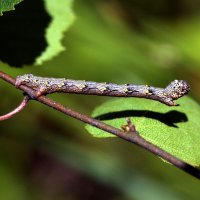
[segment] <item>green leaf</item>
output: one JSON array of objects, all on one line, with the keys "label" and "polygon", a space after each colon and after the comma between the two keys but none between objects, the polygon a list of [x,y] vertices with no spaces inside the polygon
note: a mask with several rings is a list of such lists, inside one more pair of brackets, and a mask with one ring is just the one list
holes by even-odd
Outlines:
[{"label": "green leaf", "polygon": [[64,35],[64,33],[70,26],[74,20],[74,15],[72,11],[72,6],[73,0],[59,0],[59,4],[57,1],[53,0],[45,0],[45,3],[46,9],[49,14],[52,18],[52,20],[49,26],[46,31],[46,35],[45,35],[48,45],[48,46],[45,51],[41,54],[41,56],[36,59],[36,64],[41,64],[45,61],[49,60],[60,53],[61,52],[65,50],[65,48],[62,44],[61,41]]},{"label": "green leaf", "polygon": [[[194,101],[188,97],[183,97],[176,102],[181,105],[177,107],[169,107],[165,105],[155,101],[143,99],[131,98],[120,98],[116,100],[106,102],[95,109],[92,115],[94,117],[96,117],[113,126],[119,128],[126,123],[126,117],[130,117],[132,122],[136,127],[136,129],[142,137],[143,137],[148,141],[160,147],[166,151],[179,158],[195,166],[200,166],[200,155],[199,151],[200,143],[200,132],[199,134],[200,126],[199,120],[200,118],[200,106]],[[95,137],[112,137],[113,135],[89,125],[86,125],[86,129]]]},{"label": "green leaf", "polygon": [[0,0],[0,14],[2,17],[3,13],[3,12],[13,10],[15,9],[14,6],[15,5],[21,2],[22,1],[24,0]]}]

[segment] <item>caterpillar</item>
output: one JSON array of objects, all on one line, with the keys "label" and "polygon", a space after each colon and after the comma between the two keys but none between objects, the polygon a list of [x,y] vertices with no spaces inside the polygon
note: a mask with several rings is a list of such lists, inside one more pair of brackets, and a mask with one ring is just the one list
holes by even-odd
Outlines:
[{"label": "caterpillar", "polygon": [[159,88],[151,86],[145,85],[125,84],[121,85],[112,83],[99,83],[91,81],[77,80],[68,79],[62,78],[51,78],[35,76],[31,74],[24,74],[26,75],[17,76],[15,85],[18,87],[21,85],[25,85],[37,91],[38,96],[57,92],[70,93],[82,94],[91,95],[110,96],[117,97],[136,97],[141,98],[152,99],[160,102],[170,106],[174,106],[179,105],[173,101],[183,96],[189,92],[190,88],[189,84],[183,80],[175,80],[170,83],[166,88]]}]

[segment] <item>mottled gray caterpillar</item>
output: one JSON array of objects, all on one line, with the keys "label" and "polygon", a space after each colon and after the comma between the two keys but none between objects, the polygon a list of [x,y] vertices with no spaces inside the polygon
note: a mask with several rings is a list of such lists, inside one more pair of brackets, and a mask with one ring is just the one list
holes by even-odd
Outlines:
[{"label": "mottled gray caterpillar", "polygon": [[16,82],[15,84],[17,88],[21,85],[25,85],[34,89],[37,91],[37,96],[58,92],[71,93],[93,95],[109,96],[118,97],[136,97],[141,98],[152,99],[160,102],[170,106],[174,106],[178,105],[173,101],[181,97],[189,92],[190,88],[189,84],[183,80],[175,80],[170,83],[166,88],[157,88],[152,86],[144,85],[127,84],[121,85],[110,83],[100,83],[89,81],[78,80],[74,80],[62,78],[51,78],[41,77],[35,76],[31,74],[25,74],[16,78]]}]

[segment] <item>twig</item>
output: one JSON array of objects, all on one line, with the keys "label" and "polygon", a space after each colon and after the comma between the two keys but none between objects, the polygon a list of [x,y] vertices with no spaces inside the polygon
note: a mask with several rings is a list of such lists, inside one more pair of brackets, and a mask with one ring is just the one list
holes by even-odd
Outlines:
[{"label": "twig", "polygon": [[30,99],[29,96],[25,96],[23,100],[22,101],[19,106],[12,111],[4,115],[0,116],[0,121],[6,120],[11,118],[16,115],[16,114],[24,109]]},{"label": "twig", "polygon": [[[113,134],[125,140],[138,145],[139,146],[160,157],[169,162],[178,168],[199,179],[200,179],[200,170],[168,153],[160,148],[152,144],[144,139],[138,134],[131,132],[126,132],[122,130],[113,127],[100,121],[78,112],[66,107],[61,104],[54,101],[45,96],[41,96],[36,99],[35,100],[40,102],[54,109],[74,118],[79,120],[96,127],[105,131]],[[30,96],[37,96],[36,91],[24,85],[20,85],[19,88],[21,90],[28,94]],[[13,85],[15,85],[15,79],[6,74],[2,72],[0,72],[0,78],[1,78],[6,81]],[[131,125],[130,122],[129,125]]]}]

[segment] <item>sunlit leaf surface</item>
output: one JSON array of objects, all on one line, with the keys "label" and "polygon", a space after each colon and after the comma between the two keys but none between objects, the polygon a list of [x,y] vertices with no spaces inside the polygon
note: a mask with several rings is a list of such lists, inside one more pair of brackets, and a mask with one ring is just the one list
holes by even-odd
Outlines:
[{"label": "sunlit leaf surface", "polygon": [[37,58],[36,63],[37,64],[41,64],[45,61],[50,59],[60,53],[62,51],[66,48],[62,45],[61,40],[63,39],[64,33],[70,26],[72,23],[74,19],[74,15],[72,11],[72,6],[73,0],[60,0],[59,3],[57,1],[51,0],[45,0],[45,2],[46,8],[49,14],[52,18],[52,20],[49,26],[46,31],[46,35],[45,35],[48,45],[48,46],[45,51],[41,54],[41,56]]},{"label": "sunlit leaf surface", "polygon": [[[121,128],[121,125],[126,124],[126,118],[130,117],[137,130],[145,139],[158,146],[177,157],[182,159],[195,166],[199,166],[200,162],[199,145],[200,147],[200,135],[199,133],[200,125],[198,121],[200,117],[200,112],[199,105],[189,97],[184,97],[177,101],[181,106],[175,107],[169,107],[158,102],[149,100],[132,98],[120,98],[116,100],[106,102],[95,109],[92,115],[117,128]],[[113,135],[105,132],[94,127],[87,125],[86,128],[93,136],[98,137],[112,137]]]},{"label": "sunlit leaf surface", "polygon": [[24,0],[0,0],[0,15],[3,15],[3,12],[13,10],[15,9],[14,6]]}]

